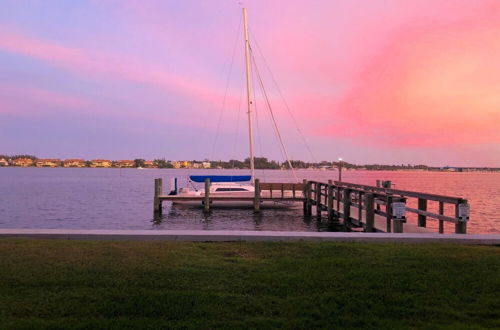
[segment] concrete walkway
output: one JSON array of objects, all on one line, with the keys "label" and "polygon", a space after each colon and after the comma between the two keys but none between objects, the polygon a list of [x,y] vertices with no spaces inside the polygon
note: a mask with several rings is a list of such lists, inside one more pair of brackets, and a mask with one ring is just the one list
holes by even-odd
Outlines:
[{"label": "concrete walkway", "polygon": [[500,245],[500,235],[441,234],[433,233],[405,233],[401,234],[387,233],[326,232],[296,232],[274,231],[225,231],[193,230],[80,230],[58,229],[0,229],[0,238],[20,238],[55,239],[74,240],[95,240],[118,241],[319,241],[354,242],[389,242],[412,243],[448,243],[494,245]]}]

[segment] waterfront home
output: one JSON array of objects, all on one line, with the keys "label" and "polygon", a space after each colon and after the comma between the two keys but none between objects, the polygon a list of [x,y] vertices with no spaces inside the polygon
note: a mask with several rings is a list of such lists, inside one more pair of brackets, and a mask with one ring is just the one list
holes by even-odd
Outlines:
[{"label": "waterfront home", "polygon": [[79,167],[77,168],[85,167],[86,165],[86,163],[84,159],[65,159],[63,165],[65,167]]},{"label": "waterfront home", "polygon": [[36,167],[58,167],[62,164],[61,163],[60,159],[37,159],[36,163],[35,164]]},{"label": "waterfront home", "polygon": [[191,162],[187,161],[173,161],[172,163],[173,167],[177,169],[182,168],[191,168],[192,166]]},{"label": "waterfront home", "polygon": [[0,158],[0,166],[9,166],[9,164],[8,160],[4,158]]},{"label": "waterfront home", "polygon": [[97,168],[108,168],[112,166],[112,162],[109,160],[99,159],[95,159],[91,161],[91,163],[90,167]]},{"label": "waterfront home", "polygon": [[130,168],[135,166],[135,164],[133,160],[120,160],[115,163],[116,167],[123,168]]},{"label": "waterfront home", "polygon": [[156,167],[153,161],[144,161],[144,167],[147,168],[154,168]]},{"label": "waterfront home", "polygon": [[18,158],[11,161],[14,166],[26,167],[33,166],[34,162],[33,159],[29,158]]},{"label": "waterfront home", "polygon": [[202,165],[204,169],[208,169],[211,168],[211,163],[206,161],[202,163]]}]

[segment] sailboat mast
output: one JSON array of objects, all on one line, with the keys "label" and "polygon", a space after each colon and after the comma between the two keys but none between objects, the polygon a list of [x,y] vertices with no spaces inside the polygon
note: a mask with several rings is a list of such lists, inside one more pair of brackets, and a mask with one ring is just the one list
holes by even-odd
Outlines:
[{"label": "sailboat mast", "polygon": [[246,8],[243,8],[244,28],[245,50],[246,73],[247,95],[247,107],[249,134],[250,160],[251,178],[251,182],[254,183],[255,177],[254,155],[253,140],[253,135],[252,114],[251,107],[252,103],[251,96],[251,79],[250,56],[250,51],[248,31],[247,13]]}]

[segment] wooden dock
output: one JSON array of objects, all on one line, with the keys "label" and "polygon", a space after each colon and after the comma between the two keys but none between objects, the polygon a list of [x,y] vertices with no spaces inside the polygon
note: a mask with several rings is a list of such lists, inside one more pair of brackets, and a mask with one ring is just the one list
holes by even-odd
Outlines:
[{"label": "wooden dock", "polygon": [[[432,232],[427,226],[427,220],[434,220],[439,222],[439,233],[444,234],[444,223],[454,223],[456,234],[465,234],[469,217],[469,206],[466,200],[462,198],[371,186],[334,181],[322,182],[304,180],[302,183],[261,183],[259,179],[255,179],[255,192],[253,197],[245,196],[210,196],[210,194],[195,196],[163,195],[161,178],[155,180],[155,191],[153,205],[155,216],[162,216],[162,202],[167,201],[199,201],[205,212],[210,212],[212,201],[226,201],[253,202],[254,212],[261,212],[261,203],[265,201],[280,202],[295,202],[303,204],[303,211],[305,216],[312,217],[314,207],[316,217],[321,219],[323,215],[330,221],[342,221],[347,228],[362,228],[365,232],[410,233],[428,233]],[[417,215],[417,225],[406,223],[407,215],[412,213]],[[444,215],[448,205],[453,205],[454,215]],[[431,212],[427,206],[434,202],[438,208],[438,212]],[[414,199],[418,207],[414,208],[407,206],[408,199]],[[208,178],[205,182],[205,191],[210,191],[210,182]]]}]

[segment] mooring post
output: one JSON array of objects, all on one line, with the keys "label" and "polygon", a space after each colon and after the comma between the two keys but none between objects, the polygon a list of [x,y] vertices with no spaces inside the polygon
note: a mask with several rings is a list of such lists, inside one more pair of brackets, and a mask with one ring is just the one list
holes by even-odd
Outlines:
[{"label": "mooring post", "polygon": [[368,232],[374,232],[374,216],[375,218],[374,209],[374,197],[373,193],[369,193],[365,194],[365,231]]},{"label": "mooring post", "polygon": [[204,210],[205,212],[209,212],[210,210],[210,180],[211,179],[207,178],[205,180],[205,186],[204,205]]},{"label": "mooring post", "polygon": [[[422,198],[419,198],[418,201],[418,209],[422,211],[427,211],[427,200]],[[418,214],[418,226],[421,227],[426,227],[426,216],[424,215]]]},{"label": "mooring post", "polygon": [[316,208],[316,212],[317,218],[321,218],[321,183],[317,182],[316,181],[315,188],[315,192]]},{"label": "mooring post", "polygon": [[406,220],[406,199],[404,198],[393,198],[393,200],[391,206],[391,211],[393,226],[393,232],[396,233],[403,233],[403,225]]},{"label": "mooring post", "polygon": [[303,204],[303,211],[304,217],[307,213],[307,180],[305,179],[303,179],[303,199],[304,197]]},{"label": "mooring post", "polygon": [[259,212],[260,210],[260,180],[257,178],[256,177],[254,184],[255,189],[254,204],[254,212]]},{"label": "mooring post", "polygon": [[391,230],[392,210],[392,197],[388,196],[387,195],[386,204],[386,231],[387,233],[391,233],[392,229]]},{"label": "mooring post", "polygon": [[458,234],[466,234],[467,224],[468,219],[469,221],[469,205],[467,204],[467,200],[462,200],[461,203],[455,205],[455,217],[457,221],[455,224],[455,233]]},{"label": "mooring post", "polygon": [[307,191],[306,199],[307,203],[307,216],[311,216],[312,214],[312,204],[311,200],[312,194],[312,182],[308,181],[306,187],[307,187],[306,191]]},{"label": "mooring post", "polygon": [[343,218],[344,224],[348,224],[350,222],[350,218],[351,198],[351,190],[347,188],[344,188],[343,193]]},{"label": "mooring post", "polygon": [[[442,234],[444,233],[444,222],[443,220],[439,220],[439,233]],[[444,203],[440,201],[439,204],[439,213],[440,215],[444,215]]]},{"label": "mooring post", "polygon": [[331,221],[333,220],[333,182],[332,180],[328,180],[327,199],[327,206],[328,220]]},{"label": "mooring post", "polygon": [[359,191],[358,195],[358,199],[357,203],[359,207],[358,210],[358,220],[361,225],[362,222],[362,218],[363,202],[363,192],[361,191]]},{"label": "mooring post", "polygon": [[154,180],[154,215],[161,215],[162,211],[162,203],[159,197],[162,195],[162,178],[158,178]]}]

